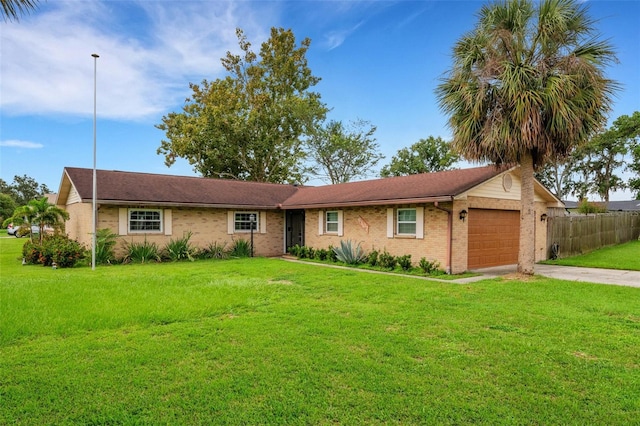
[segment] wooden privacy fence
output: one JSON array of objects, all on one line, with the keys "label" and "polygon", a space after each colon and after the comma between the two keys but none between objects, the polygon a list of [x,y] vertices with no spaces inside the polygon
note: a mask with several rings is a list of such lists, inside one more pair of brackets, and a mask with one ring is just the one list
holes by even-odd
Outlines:
[{"label": "wooden privacy fence", "polygon": [[552,245],[556,242],[559,246],[559,257],[567,257],[582,254],[606,246],[624,243],[639,238],[640,234],[640,212],[614,212],[605,214],[585,215],[574,215],[549,217],[547,223],[548,230],[547,235],[547,255],[551,259]]}]

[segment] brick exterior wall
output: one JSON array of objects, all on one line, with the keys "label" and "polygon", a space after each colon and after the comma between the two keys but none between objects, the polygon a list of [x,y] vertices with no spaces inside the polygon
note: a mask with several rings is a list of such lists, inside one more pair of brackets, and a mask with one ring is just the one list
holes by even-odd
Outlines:
[{"label": "brick exterior wall", "polygon": [[460,212],[463,210],[469,211],[470,206],[469,205],[468,200],[456,200],[453,204],[452,226],[453,230],[452,245],[452,252],[451,273],[454,274],[465,272],[467,270],[468,260],[468,222],[460,220]]},{"label": "brick exterior wall", "polygon": [[[330,246],[339,246],[341,240],[351,240],[355,243],[360,243],[365,252],[387,250],[390,254],[397,256],[411,254],[413,264],[417,264],[422,257],[432,261],[438,261],[443,269],[447,267],[447,258],[448,236],[447,230],[448,216],[446,212],[436,209],[433,204],[359,207],[341,209],[343,213],[343,237],[335,234],[319,234],[318,216],[323,210],[313,209],[307,210],[305,214],[305,245],[314,248],[326,248]],[[391,238],[387,238],[387,208],[405,208],[424,207],[424,238],[420,239],[413,237],[395,236]]]},{"label": "brick exterior wall", "polygon": [[[520,210],[520,201],[477,197],[469,197],[465,199],[439,204],[440,208],[452,211],[451,261],[449,263],[449,236],[448,213],[436,207],[433,203],[391,206],[354,207],[341,209],[343,213],[343,235],[331,234],[319,234],[318,216],[321,212],[334,209],[319,210],[315,209],[307,210],[305,216],[305,245],[314,248],[326,248],[330,246],[339,246],[341,240],[350,240],[361,245],[366,252],[387,250],[391,254],[395,256],[410,254],[415,265],[423,257],[431,261],[438,261],[441,268],[449,271],[454,274],[466,271],[468,263],[468,221],[459,220],[460,211],[475,208],[483,209]],[[398,236],[387,238],[387,208],[405,208],[424,207],[424,239]],[[545,223],[539,221],[540,215],[548,210],[545,203],[537,202],[536,207],[536,261],[546,260],[546,238],[547,228]]]},{"label": "brick exterior wall", "polygon": [[[116,250],[117,257],[124,255],[126,243],[143,241],[154,242],[162,247],[172,239],[180,238],[188,232],[193,232],[190,241],[196,247],[203,248],[214,242],[222,243],[226,242],[228,247],[232,246],[233,241],[239,239],[250,240],[250,232],[227,233],[228,209],[178,208],[165,209],[171,210],[172,224],[172,230],[171,235],[167,235],[155,233],[127,233],[127,235],[119,235]],[[284,211],[266,211],[266,232],[261,234],[259,230],[254,232],[255,256],[281,256],[284,251],[283,241],[284,235]],[[92,211],[90,203],[76,203],[65,206],[71,218],[66,225],[66,230],[70,238],[78,240],[87,247],[91,247],[91,223]],[[115,234],[119,234],[119,211],[126,206],[118,206],[100,205],[98,212],[97,229],[108,228]],[[230,211],[242,211],[233,209]]]},{"label": "brick exterior wall", "polygon": [[76,240],[90,249],[92,241],[91,234],[93,232],[92,227],[92,203],[74,203],[64,206],[64,208],[69,214],[70,219],[65,222],[65,230],[69,238]]},{"label": "brick exterior wall", "polygon": [[[326,248],[330,246],[339,246],[341,240],[350,240],[361,245],[365,252],[386,250],[394,256],[410,254],[415,265],[423,257],[431,261],[438,261],[441,268],[455,274],[467,271],[468,245],[468,222],[459,220],[460,211],[476,208],[485,209],[520,210],[519,200],[496,199],[470,196],[466,199],[445,203],[439,203],[439,207],[452,211],[451,261],[449,261],[449,236],[448,213],[437,208],[433,203],[387,206],[341,208],[343,221],[343,235],[319,233],[318,215],[325,210],[311,209],[305,211],[305,245],[314,248]],[[250,240],[250,232],[227,234],[228,209],[188,208],[176,207],[170,209],[172,217],[172,235],[156,234],[131,234],[119,236],[116,249],[118,257],[124,254],[125,242],[141,242],[145,239],[162,247],[172,239],[180,238],[187,232],[192,231],[191,244],[202,248],[213,242],[226,242],[229,247],[235,239]],[[266,233],[254,232],[255,255],[260,256],[281,256],[284,252],[284,226],[285,210],[266,211]],[[424,238],[397,236],[387,238],[387,209],[424,207]],[[91,223],[92,211],[90,203],[74,203],[65,206],[71,218],[66,224],[66,231],[70,238],[78,240],[87,247],[91,246]],[[547,230],[546,223],[539,220],[541,214],[547,212],[546,203],[536,202],[536,228],[535,232],[536,262],[547,258],[546,248]],[[108,228],[118,235],[119,229],[119,209],[124,207],[101,205],[98,211],[98,229]]]}]

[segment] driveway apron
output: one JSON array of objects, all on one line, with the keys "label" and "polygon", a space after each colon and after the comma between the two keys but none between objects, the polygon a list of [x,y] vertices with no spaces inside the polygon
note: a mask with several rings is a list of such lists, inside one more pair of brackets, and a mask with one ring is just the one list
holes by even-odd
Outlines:
[{"label": "driveway apron", "polygon": [[[635,271],[604,269],[540,264],[536,264],[534,270],[537,275],[564,280],[573,281],[606,284],[627,286],[640,288],[640,271]],[[479,269],[472,272],[482,273],[485,278],[495,277],[515,273],[517,269],[517,265],[508,265],[499,267]]]},{"label": "driveway apron", "polygon": [[539,264],[534,266],[536,273],[547,277],[584,282],[607,284],[628,286],[640,288],[640,271],[615,270],[609,269],[589,268]]}]

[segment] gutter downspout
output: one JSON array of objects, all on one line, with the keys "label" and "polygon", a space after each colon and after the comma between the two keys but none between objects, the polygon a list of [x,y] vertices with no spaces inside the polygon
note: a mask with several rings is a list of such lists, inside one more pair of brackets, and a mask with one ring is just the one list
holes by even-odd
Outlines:
[{"label": "gutter downspout", "polygon": [[[438,209],[447,213],[448,215],[448,221],[447,234],[448,232],[447,241],[448,246],[447,249],[447,265],[446,270],[447,274],[451,274],[452,262],[452,231],[453,215],[453,211],[439,206],[439,202],[435,200],[434,206]],[[452,207],[453,205],[453,196],[451,196]]]}]

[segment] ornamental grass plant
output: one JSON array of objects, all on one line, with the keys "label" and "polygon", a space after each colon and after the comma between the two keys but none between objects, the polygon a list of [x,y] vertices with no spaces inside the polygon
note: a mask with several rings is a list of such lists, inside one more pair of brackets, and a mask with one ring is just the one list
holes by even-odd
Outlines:
[{"label": "ornamental grass plant", "polygon": [[131,241],[130,243],[126,243],[126,253],[123,262],[126,263],[136,263],[161,262],[161,251],[158,245],[154,242],[150,242],[145,238],[143,242],[139,242]]},{"label": "ornamental grass plant", "polygon": [[114,233],[108,228],[104,228],[96,230],[96,264],[110,264],[116,262],[115,247],[118,241],[118,235]]},{"label": "ornamental grass plant", "polygon": [[182,238],[172,239],[166,244],[163,251],[171,261],[178,261],[185,260],[194,261],[198,251],[198,249],[189,242],[192,235],[192,231],[189,231],[184,234]]}]

